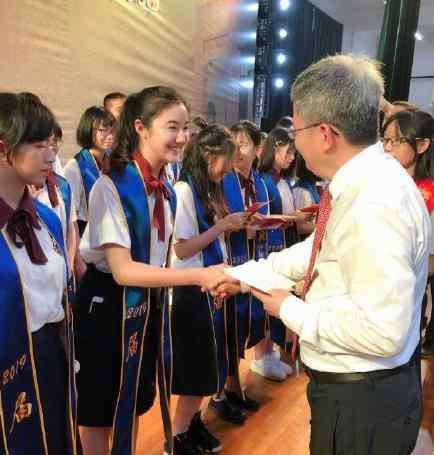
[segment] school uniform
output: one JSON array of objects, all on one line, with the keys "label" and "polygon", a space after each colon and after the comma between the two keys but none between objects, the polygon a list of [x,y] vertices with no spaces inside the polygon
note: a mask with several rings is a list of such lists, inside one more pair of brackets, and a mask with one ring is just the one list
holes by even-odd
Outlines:
[{"label": "school uniform", "polygon": [[182,168],[182,161],[177,161],[173,163],[169,163],[165,166],[165,170],[167,181],[173,186],[177,182],[180,176]]},{"label": "school uniform", "polygon": [[320,195],[316,185],[308,181],[304,181],[297,179],[293,187],[294,201],[296,209],[307,207],[314,204],[319,204],[320,200]]},{"label": "school uniform", "polygon": [[[294,197],[291,185],[288,179],[282,177],[275,172],[260,174],[265,183],[270,199],[270,214],[287,215],[293,213],[295,209]],[[289,247],[298,242],[299,238],[295,224],[285,229],[273,229],[268,232],[268,253],[277,252]],[[288,331],[280,319],[271,316],[269,317],[270,333],[270,338],[282,348],[286,348],[289,337]]]},{"label": "school uniform", "polygon": [[[133,260],[160,267],[165,266],[172,228],[172,214],[175,198],[173,191],[168,189],[161,200],[143,181],[144,170],[134,160],[119,174],[113,173],[99,177],[90,194],[88,224],[80,245],[80,252],[89,267],[81,282],[77,295],[78,306],[77,323],[78,356],[81,367],[78,379],[79,400],[78,418],[81,425],[93,427],[113,426],[113,446],[112,453],[131,454],[135,416],[143,414],[152,406],[155,396],[157,357],[160,364],[159,373],[160,395],[164,416],[165,431],[170,439],[170,424],[167,420],[168,406],[170,365],[165,366],[162,351],[170,348],[169,341],[163,337],[164,329],[168,330],[167,306],[159,290],[153,289],[123,287],[115,283],[104,254],[103,245],[114,244],[129,249]],[[159,230],[155,226],[156,208],[160,209]]]},{"label": "school uniform", "polygon": [[59,218],[62,226],[63,237],[66,245],[68,237],[68,228],[70,224],[77,221],[77,216],[74,199],[72,195],[71,187],[65,178],[53,172],[49,176],[46,182],[40,190],[37,195],[38,200],[52,209]]},{"label": "school uniform", "polygon": [[[187,286],[173,288],[171,336],[173,348],[173,354],[172,393],[182,395],[207,396],[220,392],[223,388],[226,380],[228,368],[228,356],[225,323],[226,304],[219,309],[215,308],[213,297],[208,293],[204,293],[196,286]],[[174,228],[174,244],[180,240],[187,240],[197,236],[211,228],[214,221],[207,219],[196,187],[192,179],[188,177],[187,181],[179,181],[174,187],[177,197],[177,207]],[[178,258],[174,249],[171,256],[171,267],[178,268],[188,268],[193,267],[202,268],[222,263],[228,259],[224,234],[222,234],[203,250],[189,258],[183,259]]]},{"label": "school uniform", "polygon": [[92,188],[96,181],[101,176],[101,170],[109,158],[105,156],[102,163],[98,163],[91,152],[86,149],[81,149],[66,165],[64,169],[65,176],[71,187],[74,199],[74,203],[77,213],[77,220],[79,229],[80,237],[82,236],[89,217],[88,212],[89,196]]},{"label": "school uniform", "polygon": [[14,210],[0,198],[0,256],[2,260],[2,272],[0,276],[0,367],[2,381],[0,407],[0,453],[47,455],[77,454],[76,404],[72,323],[66,289],[67,279],[67,264],[60,221],[53,211],[30,196],[27,188],[18,208]]},{"label": "school uniform", "polygon": [[[267,316],[262,303],[249,293],[238,295],[232,298],[232,303],[227,303],[227,325],[230,354],[230,374],[237,374],[239,358],[244,356],[244,350],[254,346],[266,337],[268,329]],[[245,179],[234,171],[227,174],[223,180],[223,190],[226,203],[231,213],[242,212],[254,202],[265,202],[269,201],[268,193],[264,182],[256,171],[252,170],[249,179]],[[256,260],[267,257],[268,251],[268,236],[267,231],[258,231],[254,240],[248,240],[246,230],[229,233],[228,254],[231,264],[235,266],[242,264],[252,259]],[[269,205],[267,204],[258,211],[264,215],[269,214]]]}]

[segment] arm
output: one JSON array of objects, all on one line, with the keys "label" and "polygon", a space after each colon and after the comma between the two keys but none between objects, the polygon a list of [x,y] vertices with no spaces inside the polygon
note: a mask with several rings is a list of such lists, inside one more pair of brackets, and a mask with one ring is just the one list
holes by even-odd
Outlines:
[{"label": "arm", "polygon": [[307,304],[292,296],[286,299],[280,308],[280,317],[289,328],[299,334],[301,342],[308,343],[316,347],[320,352],[343,353],[355,353],[385,357],[394,356],[400,352],[407,338],[415,306],[414,299],[416,279],[413,262],[412,240],[406,222],[402,220],[401,210],[393,210],[372,204],[357,212],[357,219],[353,219],[333,237],[333,245],[336,251],[339,266],[348,294],[330,297],[327,301],[311,301]]},{"label": "arm", "polygon": [[71,159],[67,164],[64,169],[65,178],[66,178],[71,188],[72,194],[72,203],[76,212],[80,214],[81,206],[81,200],[82,184],[80,172],[78,165],[75,159]]},{"label": "arm", "polygon": [[428,276],[430,277],[434,275],[434,255],[430,255],[429,258],[428,272]]},{"label": "arm", "polygon": [[217,238],[224,231],[220,225],[216,224],[209,229],[205,232],[194,237],[187,239],[178,239],[176,244],[174,245],[174,249],[176,254],[179,259],[186,259],[191,257],[203,250],[205,248]]},{"label": "arm", "polygon": [[75,256],[77,251],[78,245],[75,226],[73,222],[70,222],[67,229],[67,246],[70,268],[72,269],[75,262]]},{"label": "arm", "polygon": [[172,286],[195,285],[199,286],[207,290],[212,290],[220,284],[232,281],[226,274],[217,267],[212,267],[200,269],[196,268],[185,269],[165,268],[161,268],[138,262],[132,260],[130,250],[121,246],[113,244],[107,244],[103,246],[108,264],[115,280],[118,284],[124,286],[147,287],[167,287]]}]

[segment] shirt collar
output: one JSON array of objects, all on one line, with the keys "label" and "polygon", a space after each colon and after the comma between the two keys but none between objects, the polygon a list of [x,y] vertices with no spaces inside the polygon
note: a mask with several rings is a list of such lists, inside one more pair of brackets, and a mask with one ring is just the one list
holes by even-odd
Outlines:
[{"label": "shirt collar", "polygon": [[39,227],[39,223],[36,210],[34,206],[32,197],[31,197],[28,189],[26,186],[24,193],[17,209],[15,210],[11,207],[0,197],[0,229],[2,229],[8,222],[16,210],[22,210],[27,212],[30,216],[34,227]]},{"label": "shirt collar", "polygon": [[336,172],[331,181],[329,187],[330,192],[334,201],[338,199],[348,186],[358,181],[364,174],[363,169],[368,168],[372,157],[384,152],[381,142],[378,142],[364,149],[348,161]]}]

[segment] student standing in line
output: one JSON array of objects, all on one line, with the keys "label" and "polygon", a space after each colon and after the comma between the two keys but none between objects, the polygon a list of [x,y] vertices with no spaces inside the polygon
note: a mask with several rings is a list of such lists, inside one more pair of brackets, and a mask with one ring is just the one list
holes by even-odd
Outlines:
[{"label": "student standing in line", "polygon": [[150,409],[154,401],[157,370],[166,442],[166,453],[172,453],[172,435],[168,402],[170,394],[170,362],[166,362],[163,352],[170,347],[170,340],[165,329],[168,325],[168,305],[161,288],[180,285],[193,285],[209,290],[229,278],[218,269],[165,269],[176,202],[175,194],[164,179],[164,165],[176,159],[186,142],[189,113],[185,100],[174,90],[166,87],[151,87],[129,96],[126,101],[120,119],[117,141],[111,157],[111,169],[107,175],[102,175],[94,185],[89,199],[89,222],[81,243],[80,250],[89,267],[80,284],[77,297],[78,304],[77,323],[78,355],[81,366],[78,378],[79,404],[78,416],[85,455],[108,455],[110,445],[113,454],[134,455],[137,430],[137,417]]},{"label": "student standing in line", "polygon": [[22,96],[9,93],[0,93],[0,254],[2,266],[0,276],[0,369],[2,377],[0,408],[0,453],[13,453],[17,455],[69,455],[77,453],[76,406],[72,320],[66,291],[68,270],[62,227],[58,217],[51,209],[31,197],[28,186],[41,187],[45,182],[54,161],[54,154],[48,142],[55,123],[53,114],[41,103]]}]

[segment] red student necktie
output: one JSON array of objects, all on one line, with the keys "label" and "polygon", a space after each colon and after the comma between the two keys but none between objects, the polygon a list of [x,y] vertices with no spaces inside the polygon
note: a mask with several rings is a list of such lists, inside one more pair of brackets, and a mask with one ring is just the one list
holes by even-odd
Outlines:
[{"label": "red student necktie", "polygon": [[256,202],[256,190],[254,182],[251,177],[247,178],[240,174],[238,174],[238,177],[240,182],[241,188],[245,190],[245,195],[244,197],[245,201],[245,205],[247,208],[255,202]]},{"label": "red student necktie", "polygon": [[[331,193],[327,187],[322,193],[317,218],[315,229],[314,237],[308,268],[304,278],[303,289],[302,288],[301,299],[305,300],[306,295],[313,281],[313,275],[316,259],[321,248],[321,244],[325,234],[327,224],[331,211],[331,199],[332,201]],[[298,343],[298,339],[295,334],[292,338],[292,345],[291,356],[295,361],[296,350]]]},{"label": "red student necktie", "polygon": [[4,201],[0,197],[0,230],[5,225],[8,233],[13,243],[19,248],[25,247],[30,259],[32,263],[41,265],[47,263],[47,258],[42,249],[34,229],[40,230],[41,228],[33,202],[27,187],[16,211],[12,208]]},{"label": "red student necktie", "polygon": [[149,194],[155,193],[155,203],[152,220],[152,224],[158,231],[158,239],[163,242],[165,241],[165,228],[164,205],[164,198],[169,200],[169,192],[163,180],[164,172],[164,167],[161,171],[158,179],[152,175],[151,167],[148,161],[142,156],[140,152],[136,151],[133,155],[133,159],[137,164],[139,168],[146,186],[146,189]]},{"label": "red student necktie", "polygon": [[46,180],[48,195],[51,205],[54,208],[58,206],[59,202],[57,192],[57,183],[55,174],[51,169],[49,172]]}]

